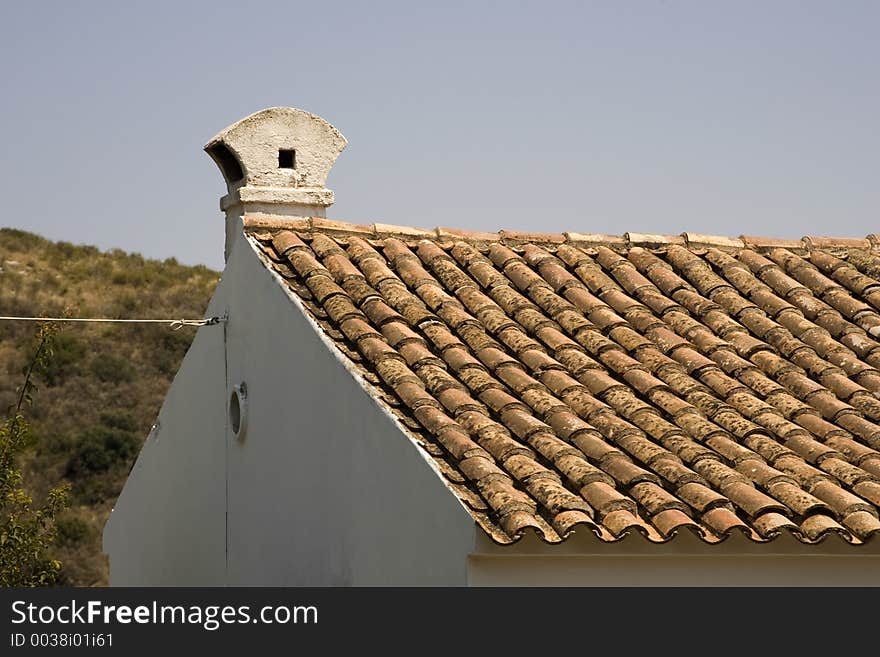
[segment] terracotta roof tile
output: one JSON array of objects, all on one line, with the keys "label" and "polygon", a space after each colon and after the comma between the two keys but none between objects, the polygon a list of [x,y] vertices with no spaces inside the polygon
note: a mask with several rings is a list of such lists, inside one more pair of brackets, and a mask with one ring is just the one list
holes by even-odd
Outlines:
[{"label": "terracotta roof tile", "polygon": [[575,232],[565,232],[566,242],[573,246],[581,248],[589,249],[604,245],[605,246],[611,245],[621,249],[626,248],[626,241],[624,237],[620,236],[597,234],[586,234]]},{"label": "terracotta roof tile", "polygon": [[748,248],[752,249],[763,250],[778,248],[788,249],[794,252],[802,252],[806,250],[804,245],[803,240],[796,240],[769,238],[741,235],[740,238]]},{"label": "terracotta roof tile", "polygon": [[530,243],[553,244],[560,244],[566,241],[565,235],[559,234],[553,234],[512,230],[501,230],[499,233],[504,244],[526,244]]},{"label": "terracotta roof tile", "polygon": [[671,245],[679,244],[684,246],[685,238],[681,235],[666,235],[628,232],[623,235],[630,246],[639,246],[647,248],[662,248]]},{"label": "terracotta roof tile", "polygon": [[687,247],[693,249],[715,248],[729,250],[738,250],[744,248],[744,243],[742,239],[705,235],[685,232],[681,235],[685,238]]},{"label": "terracotta roof tile", "polygon": [[439,227],[436,230],[438,236],[441,240],[446,239],[456,240],[461,239],[467,239],[476,242],[498,242],[501,238],[499,233],[474,231],[453,228]]},{"label": "terracotta roof tile", "polygon": [[360,226],[322,219],[272,221],[246,217],[246,230],[267,267],[274,269],[364,378],[378,402],[391,406],[479,525],[497,542],[508,543],[530,530],[552,543],[586,529],[608,542],[636,532],[651,541],[666,541],[685,529],[713,544],[738,531],[759,542],[787,533],[809,544],[835,533],[854,545],[880,534],[880,270],[879,240],[725,238],[688,233],[677,236],[628,233],[622,237],[509,231],[482,233],[442,228],[428,230],[379,224]]},{"label": "terracotta roof tile", "polygon": [[847,249],[852,248],[871,249],[871,241],[866,238],[845,238],[825,237],[805,236],[802,240],[808,250],[821,249]]}]

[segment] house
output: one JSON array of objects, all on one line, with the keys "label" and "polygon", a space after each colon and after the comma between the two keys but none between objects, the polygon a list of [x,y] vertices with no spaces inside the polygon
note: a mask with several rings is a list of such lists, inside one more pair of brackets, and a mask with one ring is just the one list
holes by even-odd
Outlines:
[{"label": "house", "polygon": [[229,192],[220,200],[226,219],[226,266],[207,313],[225,321],[199,329],[106,526],[103,537],[113,585],[879,585],[880,564],[880,238],[793,240],[680,235],[487,232],[341,223],[325,218],[334,196],[325,186],[326,176],[347,141],[323,119],[298,109],[271,108],[248,117],[219,133],[205,148],[223,174]]}]

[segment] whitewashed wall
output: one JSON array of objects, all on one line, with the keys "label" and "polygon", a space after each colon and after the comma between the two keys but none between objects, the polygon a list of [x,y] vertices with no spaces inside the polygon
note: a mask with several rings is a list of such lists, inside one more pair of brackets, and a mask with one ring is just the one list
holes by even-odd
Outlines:
[{"label": "whitewashed wall", "polygon": [[[229,308],[227,326],[201,328],[160,412],[160,439],[146,444],[105,529],[104,545],[111,561],[111,584],[294,585],[465,585],[468,554],[474,546],[475,526],[454,495],[444,487],[429,461],[361,386],[275,276],[262,265],[250,244],[242,237],[235,242],[209,312],[219,314]],[[243,441],[233,436],[228,424],[227,399],[233,385],[243,382],[247,385],[248,425]]]},{"label": "whitewashed wall", "polygon": [[477,535],[476,548],[468,559],[468,584],[474,586],[880,586],[880,540],[861,546],[851,546],[831,535],[819,545],[804,545],[787,534],[770,543],[756,543],[741,535],[734,535],[721,544],[708,545],[688,532],[683,532],[669,543],[653,545],[638,535],[627,536],[622,542],[604,543],[587,530],[581,530],[561,544],[547,545],[531,535],[510,546],[497,546],[484,535]]},{"label": "whitewashed wall", "polygon": [[[110,582],[115,585],[208,585],[224,582],[226,563],[226,534],[225,419],[222,410],[226,398],[224,332],[223,324],[200,328],[174,379],[158,416],[154,430],[146,440],[105,528],[103,538],[104,552],[110,556]],[[211,315],[223,315],[226,283],[223,279],[207,311]]]}]

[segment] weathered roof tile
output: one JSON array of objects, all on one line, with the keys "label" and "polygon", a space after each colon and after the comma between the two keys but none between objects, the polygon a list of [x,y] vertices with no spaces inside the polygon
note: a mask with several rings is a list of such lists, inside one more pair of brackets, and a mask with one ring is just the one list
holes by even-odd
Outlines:
[{"label": "weathered roof tile", "polygon": [[624,237],[511,231],[484,233],[442,228],[428,230],[379,224],[360,226],[323,219],[276,222],[258,218],[244,222],[264,264],[278,273],[365,380],[379,403],[389,404],[418,439],[477,522],[497,542],[508,543],[530,530],[549,542],[559,542],[583,525],[607,542],[636,531],[651,541],[667,541],[686,528],[712,544],[739,530],[755,541],[769,541],[785,531],[809,544],[835,533],[854,544],[880,535],[880,299],[880,259],[877,238],[778,240],[748,237],[726,238],[689,233],[676,236],[627,233]]}]

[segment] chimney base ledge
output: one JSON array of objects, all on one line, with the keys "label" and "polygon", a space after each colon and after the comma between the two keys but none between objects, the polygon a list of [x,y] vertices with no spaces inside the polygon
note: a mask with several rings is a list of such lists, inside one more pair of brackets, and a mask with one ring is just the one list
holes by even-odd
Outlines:
[{"label": "chimney base ledge", "polygon": [[[234,206],[239,205],[248,206],[252,204],[279,206],[314,206],[323,208],[332,205],[334,201],[334,195],[331,190],[323,188],[291,188],[244,186],[222,197],[220,201],[220,207],[222,211],[227,211]],[[278,212],[283,215],[288,212]]]}]

